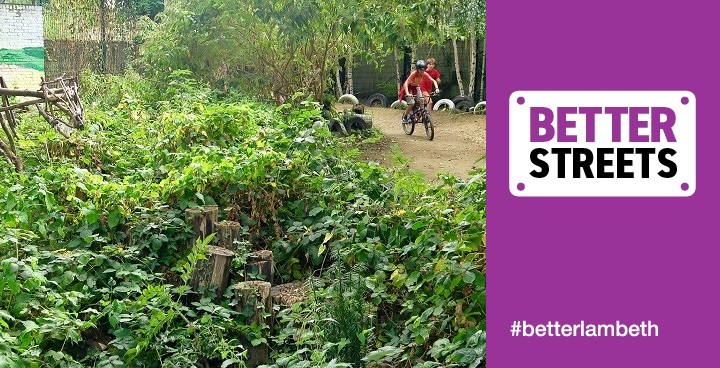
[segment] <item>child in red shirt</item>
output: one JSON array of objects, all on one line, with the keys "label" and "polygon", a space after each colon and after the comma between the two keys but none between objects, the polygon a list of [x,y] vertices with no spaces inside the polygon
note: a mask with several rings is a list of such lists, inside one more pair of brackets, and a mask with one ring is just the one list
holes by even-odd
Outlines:
[{"label": "child in red shirt", "polygon": [[434,79],[426,72],[427,64],[424,60],[418,60],[416,63],[416,70],[410,74],[399,91],[399,99],[402,100],[404,98],[407,103],[407,106],[403,116],[403,122],[407,122],[407,117],[412,110],[415,102],[414,95],[416,92],[418,85],[426,101],[430,101],[430,96],[431,86],[435,86],[435,93],[439,92],[438,85],[435,79]]}]

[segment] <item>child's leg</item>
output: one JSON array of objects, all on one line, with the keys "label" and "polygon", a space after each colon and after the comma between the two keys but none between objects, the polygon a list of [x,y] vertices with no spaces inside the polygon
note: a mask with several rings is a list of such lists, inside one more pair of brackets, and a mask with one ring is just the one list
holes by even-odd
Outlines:
[{"label": "child's leg", "polygon": [[411,113],[412,110],[415,102],[415,100],[413,96],[405,96],[405,100],[407,104],[404,114],[406,116]]},{"label": "child's leg", "polygon": [[427,92],[423,91],[423,93],[424,99],[423,99],[426,106],[431,105],[432,100],[431,100],[429,92]]}]

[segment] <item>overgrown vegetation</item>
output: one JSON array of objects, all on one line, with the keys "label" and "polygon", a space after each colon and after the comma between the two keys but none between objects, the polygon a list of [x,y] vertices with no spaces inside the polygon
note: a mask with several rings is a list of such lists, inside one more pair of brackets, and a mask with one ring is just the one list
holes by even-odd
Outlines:
[{"label": "overgrown vegetation", "polygon": [[[299,98],[277,107],[235,94],[216,94],[183,71],[175,71],[162,86],[130,73],[123,76],[83,76],[88,127],[66,140],[30,114],[22,115],[19,132],[26,172],[17,174],[9,164],[0,162],[0,255],[0,367],[166,367],[245,366],[247,347],[266,341],[271,345],[271,367],[423,367],[480,366],[485,360],[485,173],[478,170],[468,181],[447,177],[441,186],[429,187],[402,169],[391,171],[355,159],[358,152],[330,134],[321,120],[319,105]],[[242,243],[253,249],[270,249],[274,252],[279,282],[304,281],[311,289],[308,299],[276,312],[276,326],[267,339],[262,327],[247,323],[229,288],[218,305],[208,297],[194,298],[187,281],[206,244],[188,248],[189,229],[183,218],[184,209],[205,204],[216,204],[241,223]],[[239,275],[241,265],[236,265],[231,275]]]},{"label": "overgrown vegetation", "polygon": [[[425,2],[374,0],[357,0],[340,4],[327,0],[302,0],[280,1],[254,0],[241,2],[225,0],[178,0],[167,3],[165,9],[143,34],[145,41],[140,49],[141,59],[138,64],[147,75],[163,76],[170,70],[184,69],[193,70],[199,78],[218,88],[238,87],[265,97],[270,94],[289,96],[300,90],[319,100],[328,92],[339,97],[341,93],[353,93],[353,66],[360,60],[377,65],[393,54],[398,68],[396,81],[387,96],[395,95],[403,78],[400,74],[403,52],[421,44],[442,45],[451,40],[456,49],[458,41],[466,40],[471,44],[468,91],[472,96],[476,71],[483,72],[477,57],[477,40],[485,40],[485,0],[449,0]],[[455,64],[461,95],[466,92],[460,76],[460,62],[455,52]],[[344,67],[345,86],[339,86],[341,63]]]}]

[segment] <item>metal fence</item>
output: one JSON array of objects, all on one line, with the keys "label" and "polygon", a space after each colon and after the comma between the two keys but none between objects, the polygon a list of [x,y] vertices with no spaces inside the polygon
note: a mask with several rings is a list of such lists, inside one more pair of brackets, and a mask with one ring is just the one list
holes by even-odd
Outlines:
[{"label": "metal fence", "polygon": [[137,54],[138,46],[134,41],[136,34],[136,19],[130,10],[115,5],[113,1],[106,0],[83,4],[76,2],[74,6],[68,6],[60,1],[52,1],[44,7],[45,59],[45,73],[47,78],[53,78],[62,74],[78,75],[86,69],[98,73],[108,73],[113,74],[122,73]]},{"label": "metal fence", "polygon": [[[353,71],[353,91],[356,96],[361,99],[375,93],[382,93],[391,102],[397,99],[397,93],[396,68],[394,56],[390,55],[383,60],[378,61],[377,65],[363,61],[358,62]],[[437,68],[441,73],[440,89],[442,90],[440,97],[452,99],[460,94],[455,67],[452,44],[449,42],[441,46],[418,46],[414,53],[416,59],[426,59],[431,57],[436,59]],[[470,79],[470,47],[469,42],[458,42],[458,56],[460,67],[460,72],[465,92],[467,95]],[[483,54],[482,43],[478,41],[474,93],[472,97],[474,101],[485,101],[485,91],[481,90],[481,86],[485,86],[482,70],[483,64]],[[401,83],[410,74],[414,60],[409,49],[407,53],[398,55],[400,62]],[[340,83],[345,83],[343,78]]]}]

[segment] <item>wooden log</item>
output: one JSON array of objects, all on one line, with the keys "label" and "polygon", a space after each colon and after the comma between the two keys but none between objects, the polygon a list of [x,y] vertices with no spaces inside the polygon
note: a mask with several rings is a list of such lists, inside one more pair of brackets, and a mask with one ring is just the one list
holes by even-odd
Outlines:
[{"label": "wooden log", "polygon": [[194,270],[191,285],[195,291],[199,292],[203,290],[216,290],[215,302],[220,302],[229,283],[229,276],[232,265],[232,261],[235,255],[232,251],[221,247],[209,246],[206,260],[199,261]]},{"label": "wooden log", "polygon": [[268,282],[272,284],[274,281],[273,253],[269,250],[260,250],[251,253],[246,262],[244,269],[244,280],[247,281],[260,279]]},{"label": "wooden log", "polygon": [[305,282],[299,281],[271,286],[271,297],[274,305],[278,305],[284,308],[291,307],[293,304],[307,300],[308,291]]},{"label": "wooden log", "polygon": [[[272,302],[270,297],[271,289],[271,283],[263,281],[248,281],[238,283],[235,287],[235,292],[238,302],[236,309],[246,315],[248,324],[268,325],[270,329],[263,329],[263,337],[268,338],[268,332],[272,330],[273,316]],[[262,343],[256,346],[248,345],[248,366],[253,367],[269,363],[269,349],[267,343]]]},{"label": "wooden log", "polygon": [[236,242],[240,241],[240,230],[241,228],[240,223],[233,221],[222,221],[218,223],[217,222],[216,226],[218,246],[237,252],[239,251],[237,248]]},{"label": "wooden log", "polygon": [[206,221],[206,233],[207,235],[211,234],[215,232],[215,225],[218,221],[218,213],[219,213],[217,205],[206,205],[202,207]]},{"label": "wooden log", "polygon": [[185,210],[185,214],[186,222],[192,227],[193,231],[193,235],[188,241],[188,247],[193,247],[198,239],[202,240],[208,235],[207,231],[206,218],[202,209],[196,208],[189,208]]}]

